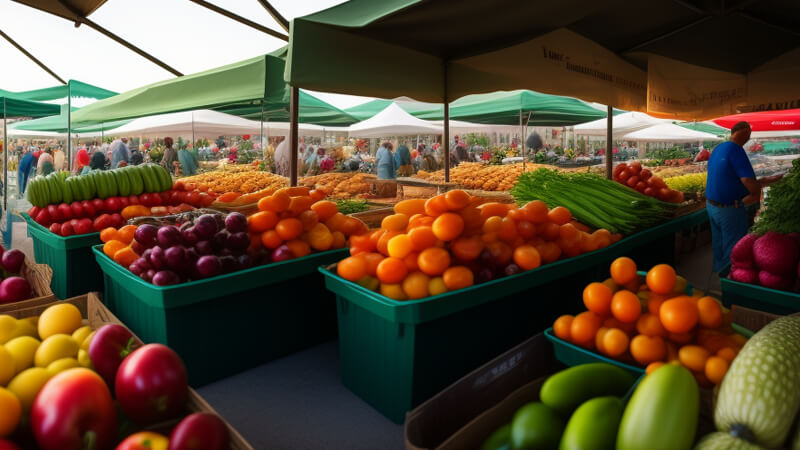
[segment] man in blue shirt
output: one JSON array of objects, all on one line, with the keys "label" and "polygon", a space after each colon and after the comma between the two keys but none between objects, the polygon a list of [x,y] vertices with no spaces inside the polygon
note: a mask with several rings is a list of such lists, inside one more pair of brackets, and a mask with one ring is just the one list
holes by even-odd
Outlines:
[{"label": "man in blue shirt", "polygon": [[750,224],[747,207],[759,203],[762,187],[780,179],[782,174],[757,180],[754,171],[743,146],[750,138],[751,128],[748,122],[738,122],[731,130],[730,141],[720,144],[713,150],[708,163],[708,172],[706,193],[707,207],[712,233],[712,244],[714,255],[713,272],[720,272],[730,261],[730,253],[735,244],[746,234]]}]

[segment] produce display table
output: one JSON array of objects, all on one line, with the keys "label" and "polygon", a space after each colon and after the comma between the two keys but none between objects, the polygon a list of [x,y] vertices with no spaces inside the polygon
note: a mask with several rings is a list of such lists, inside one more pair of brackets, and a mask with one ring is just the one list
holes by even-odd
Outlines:
[{"label": "produce display table", "polygon": [[[396,301],[341,278],[328,268],[320,268],[328,289],[336,294],[342,381],[350,389],[394,422],[401,423],[408,411],[451,383],[503,351],[550,326],[558,315],[580,312],[582,308],[581,293],[587,283],[608,277],[609,262],[624,254],[633,257],[643,270],[673,257],[675,232],[707,221],[705,209],[696,212],[626,238],[606,248],[543,266],[537,269],[421,300]],[[664,248],[672,248],[665,258]]]},{"label": "produce display table", "polygon": [[730,266],[719,273],[722,293],[722,300],[726,307],[736,305],[769,313],[783,315],[796,313],[800,312],[800,294],[792,292],[776,290],[756,285],[743,283],[729,279]]},{"label": "produce display table", "polygon": [[27,235],[33,239],[35,259],[37,263],[49,265],[53,270],[53,275],[51,285],[53,293],[60,299],[65,299],[103,289],[103,280],[102,273],[92,253],[91,247],[102,243],[98,233],[94,233],[64,237],[56,235],[36,222],[25,213],[21,213],[27,224]]},{"label": "produce display table", "polygon": [[105,278],[105,294],[102,302],[146,343],[161,343],[169,346],[181,356],[188,369],[190,385],[200,386],[335,337],[335,312],[332,294],[326,290],[316,271],[317,266],[340,260],[348,254],[346,248],[313,254],[301,258],[253,268],[211,278],[169,286],[157,286],[143,280],[106,256],[99,245],[92,250]]},{"label": "produce display table", "polygon": [[404,197],[403,188],[404,186],[428,188],[436,189],[436,193],[440,194],[449,190],[459,188],[459,186],[453,183],[444,183],[446,182],[439,183],[411,177],[398,177],[396,180],[400,193],[400,198]]}]

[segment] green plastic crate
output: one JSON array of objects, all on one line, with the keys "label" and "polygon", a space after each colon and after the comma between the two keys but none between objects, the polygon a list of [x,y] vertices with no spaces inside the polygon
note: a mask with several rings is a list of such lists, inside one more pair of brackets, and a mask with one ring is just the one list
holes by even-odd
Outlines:
[{"label": "green plastic crate", "polygon": [[643,368],[631,365],[609,358],[560,339],[554,335],[552,326],[544,332],[545,336],[553,345],[555,355],[557,360],[570,367],[582,364],[602,362],[614,365],[627,371],[636,377],[642,376],[645,372]]},{"label": "green plastic crate", "polygon": [[105,277],[105,293],[103,301],[115,315],[145,342],[155,342],[168,345],[181,356],[187,368],[192,386],[200,386],[333,338],[336,333],[335,303],[332,294],[325,289],[316,267],[345,258],[349,251],[343,249],[314,254],[298,259],[253,268],[207,279],[170,286],[157,286],[144,281],[103,254],[101,246],[96,246],[93,251]]},{"label": "green plastic crate", "polygon": [[800,294],[791,292],[772,289],[756,285],[743,283],[729,279],[730,267],[728,267],[719,273],[721,284],[722,296],[722,300],[726,307],[737,305],[774,314],[785,315],[800,312]]},{"label": "green plastic crate", "polygon": [[25,213],[21,213],[27,224],[27,235],[32,238],[34,247],[34,255],[37,263],[49,265],[53,270],[51,289],[58,299],[66,299],[103,289],[103,278],[102,273],[92,253],[92,247],[102,243],[98,233],[94,233],[64,237],[56,235],[36,222]]}]

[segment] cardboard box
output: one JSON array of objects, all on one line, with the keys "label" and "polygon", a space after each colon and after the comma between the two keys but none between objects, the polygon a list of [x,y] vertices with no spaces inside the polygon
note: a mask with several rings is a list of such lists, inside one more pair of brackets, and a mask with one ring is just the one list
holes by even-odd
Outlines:
[{"label": "cardboard box", "polygon": [[[97,293],[89,293],[89,294],[61,301],[53,297],[52,301],[10,311],[5,313],[18,318],[38,316],[50,306],[56,303],[70,303],[76,306],[87,320],[89,325],[96,329],[105,324],[112,324],[125,325],[104,306]],[[231,450],[253,450],[252,446],[246,442],[242,436],[193,389],[189,388],[185,413],[181,417],[197,412],[203,412],[215,414],[225,421],[230,435]],[[156,424],[145,428],[149,430],[160,431],[168,436],[170,431],[181,419],[176,419]]]},{"label": "cardboard box", "polygon": [[[782,316],[779,315],[739,306],[737,305],[732,305],[733,318],[733,322],[746,328],[754,332],[756,332],[772,321]],[[795,317],[800,317],[800,313],[797,313],[789,315]]]},{"label": "cardboard box", "polygon": [[554,358],[552,344],[540,333],[474,371],[416,408],[407,414],[404,428],[405,444],[408,450],[478,448],[491,433],[504,424],[509,423],[515,411],[526,403],[536,400],[542,383],[551,374],[565,367]]},{"label": "cardboard box", "polygon": [[56,300],[54,295],[50,286],[53,274],[52,268],[45,264],[31,264],[27,258],[21,271],[21,275],[28,280],[34,293],[34,297],[23,301],[4,304],[0,304],[0,315],[17,309],[22,309],[52,302]]}]

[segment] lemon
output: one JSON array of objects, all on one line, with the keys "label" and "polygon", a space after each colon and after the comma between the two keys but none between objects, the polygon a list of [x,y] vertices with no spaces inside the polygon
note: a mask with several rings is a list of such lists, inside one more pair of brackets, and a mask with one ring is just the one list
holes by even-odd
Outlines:
[{"label": "lemon", "polygon": [[46,309],[39,318],[38,323],[38,329],[40,338],[44,340],[53,335],[58,334],[66,334],[70,335],[75,331],[82,326],[82,317],[78,308],[72,304],[66,303],[60,303]]},{"label": "lemon", "polygon": [[59,359],[51,363],[47,366],[47,370],[53,375],[63,371],[71,368],[80,367],[80,365],[77,359],[70,357]]},{"label": "lemon", "polygon": [[13,335],[17,327],[17,319],[14,318],[8,315],[0,315],[0,345],[4,344],[8,341],[14,337]]},{"label": "lemon", "polygon": [[5,348],[11,355],[15,362],[15,369],[17,373],[33,366],[35,353],[41,343],[38,340],[29,336],[22,336],[13,339],[5,344]]},{"label": "lemon", "polygon": [[16,395],[22,406],[22,410],[26,412],[30,411],[37,394],[45,384],[52,376],[51,372],[46,369],[37,367],[27,369],[18,374],[8,385],[7,389]]},{"label": "lemon", "polygon": [[[16,429],[21,417],[21,405],[19,399],[12,392],[0,387],[0,437],[7,436],[11,434]],[[4,440],[0,439],[0,442],[5,442]],[[15,449],[17,447],[12,445]]]},{"label": "lemon", "polygon": [[87,350],[81,349],[80,349],[78,353],[78,361],[81,366],[84,367],[88,368],[93,369],[93,366]]},{"label": "lemon", "polygon": [[32,317],[27,317],[19,320],[29,322],[33,327],[38,328],[38,324],[39,316],[30,316]]},{"label": "lemon", "polygon": [[382,283],[380,286],[380,293],[385,296],[395,300],[406,300],[407,297],[400,284],[390,284]]},{"label": "lemon", "polygon": [[8,350],[4,347],[0,345],[0,386],[6,386],[16,373],[16,364],[14,358]]},{"label": "lemon", "polygon": [[80,349],[84,350],[88,352],[91,342],[96,333],[96,331],[92,331],[80,344]]},{"label": "lemon", "polygon": [[38,339],[38,333],[36,325],[27,320],[23,319],[17,321],[16,325],[16,329],[12,338],[23,336],[29,336]]},{"label": "lemon", "polygon": [[50,363],[63,358],[76,357],[79,349],[79,345],[72,336],[61,334],[56,334],[45,339],[39,346],[35,354],[34,362],[37,367],[47,367]]},{"label": "lemon", "polygon": [[448,291],[448,290],[444,282],[442,277],[436,277],[430,279],[428,288],[430,296],[434,296],[437,295],[442,294]]},{"label": "lemon", "polygon": [[83,342],[93,331],[91,326],[85,325],[87,326],[83,326],[72,333],[72,336],[79,345],[83,343]]}]

